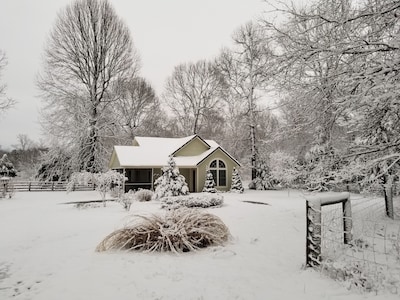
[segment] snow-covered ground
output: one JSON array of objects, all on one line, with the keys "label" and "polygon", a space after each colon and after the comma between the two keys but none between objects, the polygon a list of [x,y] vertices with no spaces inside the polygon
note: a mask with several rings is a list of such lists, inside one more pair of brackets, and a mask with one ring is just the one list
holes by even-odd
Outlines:
[{"label": "snow-covered ground", "polygon": [[[69,194],[62,192],[18,193],[11,199],[0,199],[0,299],[66,299],[70,300],[91,299],[262,299],[399,299],[399,295],[383,294],[363,294],[355,290],[351,290],[313,270],[301,268],[305,261],[305,202],[300,192],[292,191],[247,191],[243,194],[224,193],[225,203],[222,207],[208,210],[220,217],[230,229],[232,241],[224,247],[207,248],[197,252],[180,254],[160,253],[151,254],[132,252],[97,253],[93,250],[105,236],[128,222],[130,215],[140,213],[162,213],[159,202],[133,203],[130,212],[125,212],[119,203],[108,203],[106,207],[80,209],[64,202],[99,199],[97,192],[73,192]],[[257,201],[269,203],[265,205],[249,203],[242,201]]]}]

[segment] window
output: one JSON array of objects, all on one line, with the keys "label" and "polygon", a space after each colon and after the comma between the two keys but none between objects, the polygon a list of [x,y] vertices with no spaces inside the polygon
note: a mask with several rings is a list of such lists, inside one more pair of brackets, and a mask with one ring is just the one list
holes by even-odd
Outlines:
[{"label": "window", "polygon": [[144,189],[151,189],[152,187],[152,169],[126,169],[126,176],[129,180],[125,182],[125,192],[129,191],[130,190],[137,190],[141,188]]},{"label": "window", "polygon": [[212,174],[217,186],[223,187],[227,185],[226,182],[226,164],[221,160],[218,159],[211,162],[209,167],[210,171]]},{"label": "window", "polygon": [[127,169],[126,171],[126,175],[128,178],[128,182],[135,183],[151,183],[151,179],[152,171],[151,169]]}]

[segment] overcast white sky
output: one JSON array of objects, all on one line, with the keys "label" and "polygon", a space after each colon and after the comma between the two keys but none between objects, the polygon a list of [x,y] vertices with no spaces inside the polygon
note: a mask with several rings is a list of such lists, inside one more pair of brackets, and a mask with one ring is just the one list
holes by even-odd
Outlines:
[{"label": "overcast white sky", "polygon": [[[261,0],[110,0],[116,10],[117,14],[122,17],[130,29],[134,43],[141,57],[142,64],[141,75],[151,82],[158,94],[162,93],[165,80],[171,74],[174,67],[179,63],[214,58],[223,46],[230,46],[232,32],[245,22],[260,16],[267,8],[266,4]],[[38,112],[41,104],[35,84],[35,77],[41,66],[41,58],[46,40],[52,28],[58,12],[71,2],[70,0],[1,0],[0,9],[0,49],[6,52],[8,59],[8,65],[2,75],[1,82],[7,84],[7,94],[18,101],[15,108],[0,116],[0,148],[11,150],[11,145],[18,143],[16,139],[18,134],[27,134],[33,141],[46,140],[45,134],[42,135],[38,121]]]}]

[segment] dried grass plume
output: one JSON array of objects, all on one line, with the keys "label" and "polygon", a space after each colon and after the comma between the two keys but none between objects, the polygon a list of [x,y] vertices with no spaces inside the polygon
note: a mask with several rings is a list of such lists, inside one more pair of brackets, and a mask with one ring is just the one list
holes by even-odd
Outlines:
[{"label": "dried grass plume", "polygon": [[212,214],[204,212],[198,209],[181,208],[175,210],[167,211],[163,216],[154,214],[149,216],[135,215],[130,225],[115,231],[109,235],[97,246],[96,251],[99,252],[113,250],[134,250],[152,252],[172,251],[176,253],[192,251],[214,245],[222,245],[229,240],[230,235],[228,227],[224,224],[220,218]]}]

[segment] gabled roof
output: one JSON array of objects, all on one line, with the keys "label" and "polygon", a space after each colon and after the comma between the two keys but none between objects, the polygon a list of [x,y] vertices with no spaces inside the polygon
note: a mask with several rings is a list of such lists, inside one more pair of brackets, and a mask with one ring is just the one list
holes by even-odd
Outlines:
[{"label": "gabled roof", "polygon": [[169,156],[173,155],[188,144],[195,139],[200,139],[207,147],[209,149],[199,155],[191,156],[178,156],[174,158],[179,167],[193,167],[199,164],[218,149],[222,151],[236,163],[240,165],[238,161],[236,160],[223,149],[214,140],[204,140],[197,135],[194,135],[182,138],[170,138],[148,137],[135,137],[133,144],[138,146],[114,146],[114,153],[121,167],[160,167],[166,165]]},{"label": "gabled roof", "polygon": [[189,137],[190,139],[184,144],[174,151],[171,155],[173,156],[192,141],[193,139],[198,138],[207,148],[211,148],[211,146],[204,140],[199,136],[198,135],[194,135]]}]

